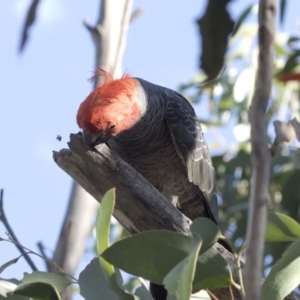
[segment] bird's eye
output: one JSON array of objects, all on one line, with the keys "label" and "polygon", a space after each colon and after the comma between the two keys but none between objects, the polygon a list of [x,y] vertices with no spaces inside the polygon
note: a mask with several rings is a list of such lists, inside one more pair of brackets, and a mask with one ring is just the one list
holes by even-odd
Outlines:
[{"label": "bird's eye", "polygon": [[111,124],[109,127],[109,130],[113,130],[114,129],[116,125],[115,124]]}]

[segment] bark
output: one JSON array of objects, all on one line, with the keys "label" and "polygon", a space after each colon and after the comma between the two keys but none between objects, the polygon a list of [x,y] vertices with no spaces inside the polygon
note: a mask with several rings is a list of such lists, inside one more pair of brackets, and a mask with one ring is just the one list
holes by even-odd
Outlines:
[{"label": "bark", "polygon": [[[72,185],[72,189],[64,221],[52,260],[65,270],[69,275],[74,275],[85,248],[87,239],[93,226],[94,221],[94,217],[98,207],[98,203],[93,200],[91,196],[74,181]],[[128,28],[131,16],[131,9],[133,0],[102,0],[100,3],[99,17],[96,25],[92,27],[85,20],[84,24],[89,31],[95,44],[96,55],[95,56],[95,67],[101,67],[108,68],[117,77],[121,71],[121,64],[126,42]],[[72,293],[72,289],[68,288],[61,297],[65,300],[71,298]],[[99,82],[100,78],[95,79],[94,88]],[[48,271],[55,271],[53,268]]]},{"label": "bark", "polygon": [[258,34],[259,42],[259,53],[258,66],[255,85],[255,90],[250,109],[249,115],[251,127],[252,165],[252,183],[250,195],[247,232],[246,239],[246,249],[245,286],[246,300],[259,300],[261,292],[260,288],[261,284],[260,280],[263,268],[263,263],[265,232],[267,216],[267,202],[269,182],[270,154],[268,148],[268,141],[266,129],[266,112],[271,90],[271,85],[273,74],[275,24],[276,10],[276,0],[260,0],[259,5],[259,30]]},{"label": "bark", "polygon": [[[58,152],[54,152],[53,157],[56,163],[99,202],[106,191],[112,187],[116,187],[116,204],[114,214],[115,218],[132,234],[148,230],[152,230],[165,229],[178,232],[185,234],[190,234],[189,228],[191,221],[177,209],[141,175],[132,167],[111,152],[105,144],[97,146],[97,150],[89,148],[82,141],[81,133],[76,134],[71,134],[69,145],[69,149],[63,149]],[[238,282],[238,273],[234,256],[218,243],[213,246],[225,259],[229,265],[232,271],[234,280]],[[229,288],[221,288],[210,291],[219,299],[226,300],[232,300],[231,294]],[[231,288],[235,299],[242,299],[238,290]],[[285,299],[294,299],[291,295]]]},{"label": "bark", "polygon": [[182,232],[188,234],[191,221],[178,210],[140,174],[133,168],[124,161],[112,153],[108,147],[104,144],[97,146],[97,152],[82,143],[81,133],[75,135],[71,135],[71,140],[69,144],[70,150],[64,149],[57,153],[54,153],[54,159],[58,165],[72,177],[89,193],[99,202],[107,190],[115,186],[117,199],[114,212],[114,216],[127,230],[131,234],[153,229],[165,229]]}]

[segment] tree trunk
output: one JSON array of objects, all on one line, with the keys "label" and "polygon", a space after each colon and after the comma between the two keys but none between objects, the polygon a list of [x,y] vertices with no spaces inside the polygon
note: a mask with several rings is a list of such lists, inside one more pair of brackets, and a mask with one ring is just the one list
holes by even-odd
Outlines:
[{"label": "tree trunk", "polygon": [[[73,181],[72,189],[64,221],[52,260],[65,270],[65,271],[73,276],[85,249],[87,239],[94,223],[94,217],[98,207],[98,203],[94,201],[90,195],[84,191],[78,183]],[[95,44],[96,55],[95,58],[95,67],[101,67],[109,69],[116,77],[121,74],[121,64],[124,51],[127,32],[131,17],[131,9],[133,0],[102,0],[99,15],[98,21],[95,27],[90,26],[85,20],[84,24],[89,31]],[[71,299],[72,293],[72,288],[68,288],[62,295],[63,300]],[[94,87],[98,84],[100,79],[96,77]],[[52,267],[49,271],[55,271]]]}]

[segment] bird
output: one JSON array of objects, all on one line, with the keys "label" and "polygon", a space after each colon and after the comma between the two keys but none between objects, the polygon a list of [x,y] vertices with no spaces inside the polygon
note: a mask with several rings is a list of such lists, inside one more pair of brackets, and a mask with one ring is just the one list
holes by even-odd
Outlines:
[{"label": "bird", "polygon": [[[195,111],[187,99],[175,91],[149,82],[126,73],[119,78],[114,78],[111,73],[99,67],[94,77],[100,76],[102,81],[88,96],[80,105],[77,114],[77,123],[82,130],[83,142],[92,147],[105,142],[113,152],[133,167],[185,215],[192,220],[201,217],[210,218],[216,225],[218,221],[218,210],[215,172],[207,145],[204,139],[203,132]],[[151,283],[150,290],[155,300],[167,299],[167,292],[162,286]]]}]

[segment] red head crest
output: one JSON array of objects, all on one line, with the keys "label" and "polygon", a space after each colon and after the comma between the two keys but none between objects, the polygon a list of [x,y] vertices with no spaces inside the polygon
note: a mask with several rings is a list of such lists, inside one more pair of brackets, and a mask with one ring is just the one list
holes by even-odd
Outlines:
[{"label": "red head crest", "polygon": [[99,68],[96,73],[90,80],[94,80],[99,76],[103,78],[102,83],[98,85],[94,91],[81,103],[77,115],[77,122],[79,127],[92,134],[105,133],[114,136],[121,132],[130,128],[137,120],[141,114],[137,99],[137,91],[138,81],[126,73],[120,79],[113,79],[112,75],[103,69]]}]

